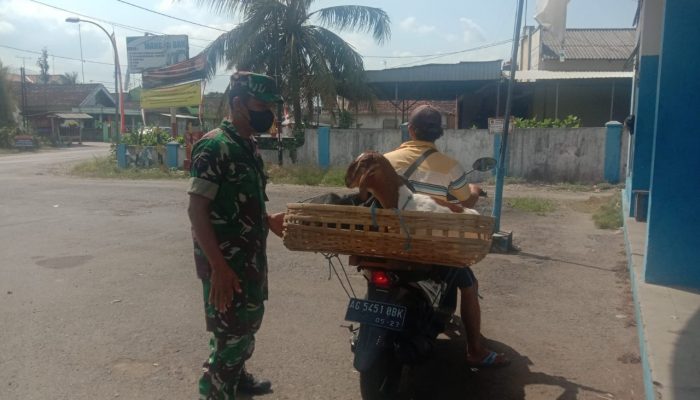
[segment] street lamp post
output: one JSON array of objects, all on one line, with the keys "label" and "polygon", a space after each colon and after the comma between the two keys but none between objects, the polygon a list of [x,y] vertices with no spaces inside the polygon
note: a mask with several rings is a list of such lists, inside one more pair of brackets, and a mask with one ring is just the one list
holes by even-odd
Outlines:
[{"label": "street lamp post", "polygon": [[118,95],[118,108],[115,106],[115,113],[114,124],[119,123],[119,130],[115,130],[115,136],[118,142],[119,133],[125,133],[125,117],[124,112],[123,91],[121,77],[121,72],[116,42],[115,37],[106,30],[100,25],[95,22],[74,17],[68,17],[65,21],[69,23],[78,23],[83,22],[93,24],[102,30],[109,38],[113,48],[114,53],[115,73],[115,91]]}]

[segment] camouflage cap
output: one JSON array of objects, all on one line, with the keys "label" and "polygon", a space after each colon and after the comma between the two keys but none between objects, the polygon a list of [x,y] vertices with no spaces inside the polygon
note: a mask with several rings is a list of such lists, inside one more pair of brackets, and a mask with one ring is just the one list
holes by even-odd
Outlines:
[{"label": "camouflage cap", "polygon": [[231,92],[235,95],[245,93],[261,101],[268,103],[280,103],[284,101],[273,78],[269,76],[245,71],[238,71],[231,76],[230,87]]}]

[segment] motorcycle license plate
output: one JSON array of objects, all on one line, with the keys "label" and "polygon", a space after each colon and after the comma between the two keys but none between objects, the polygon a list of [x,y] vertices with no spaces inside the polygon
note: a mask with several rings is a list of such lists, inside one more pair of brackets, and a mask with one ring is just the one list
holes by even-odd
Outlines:
[{"label": "motorcycle license plate", "polygon": [[349,321],[357,322],[397,331],[403,330],[407,309],[403,306],[373,301],[351,298],[346,313],[345,319]]}]

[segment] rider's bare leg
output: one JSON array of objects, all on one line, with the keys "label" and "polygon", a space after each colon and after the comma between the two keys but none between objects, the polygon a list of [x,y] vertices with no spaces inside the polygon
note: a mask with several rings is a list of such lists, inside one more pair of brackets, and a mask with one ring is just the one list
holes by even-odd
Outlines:
[{"label": "rider's bare leg", "polygon": [[[467,361],[471,364],[479,364],[492,351],[483,346],[481,333],[480,329],[481,325],[481,317],[480,306],[478,296],[478,282],[476,282],[470,287],[460,289],[461,295],[461,302],[460,309],[461,317],[465,330],[467,342]],[[507,363],[507,360],[503,354],[499,354],[496,358],[495,365]]]}]

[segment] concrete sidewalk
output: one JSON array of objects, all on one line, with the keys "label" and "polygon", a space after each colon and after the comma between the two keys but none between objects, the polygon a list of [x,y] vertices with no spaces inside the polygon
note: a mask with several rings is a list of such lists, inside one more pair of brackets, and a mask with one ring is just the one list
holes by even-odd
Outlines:
[{"label": "concrete sidewalk", "polygon": [[[640,349],[644,373],[646,400],[693,400],[700,399],[700,293],[689,290],[648,284],[643,282],[644,257],[646,249],[647,231],[646,223],[640,223],[631,218],[625,218],[625,233],[640,342]],[[625,203],[624,216],[629,215],[629,209]]]}]

